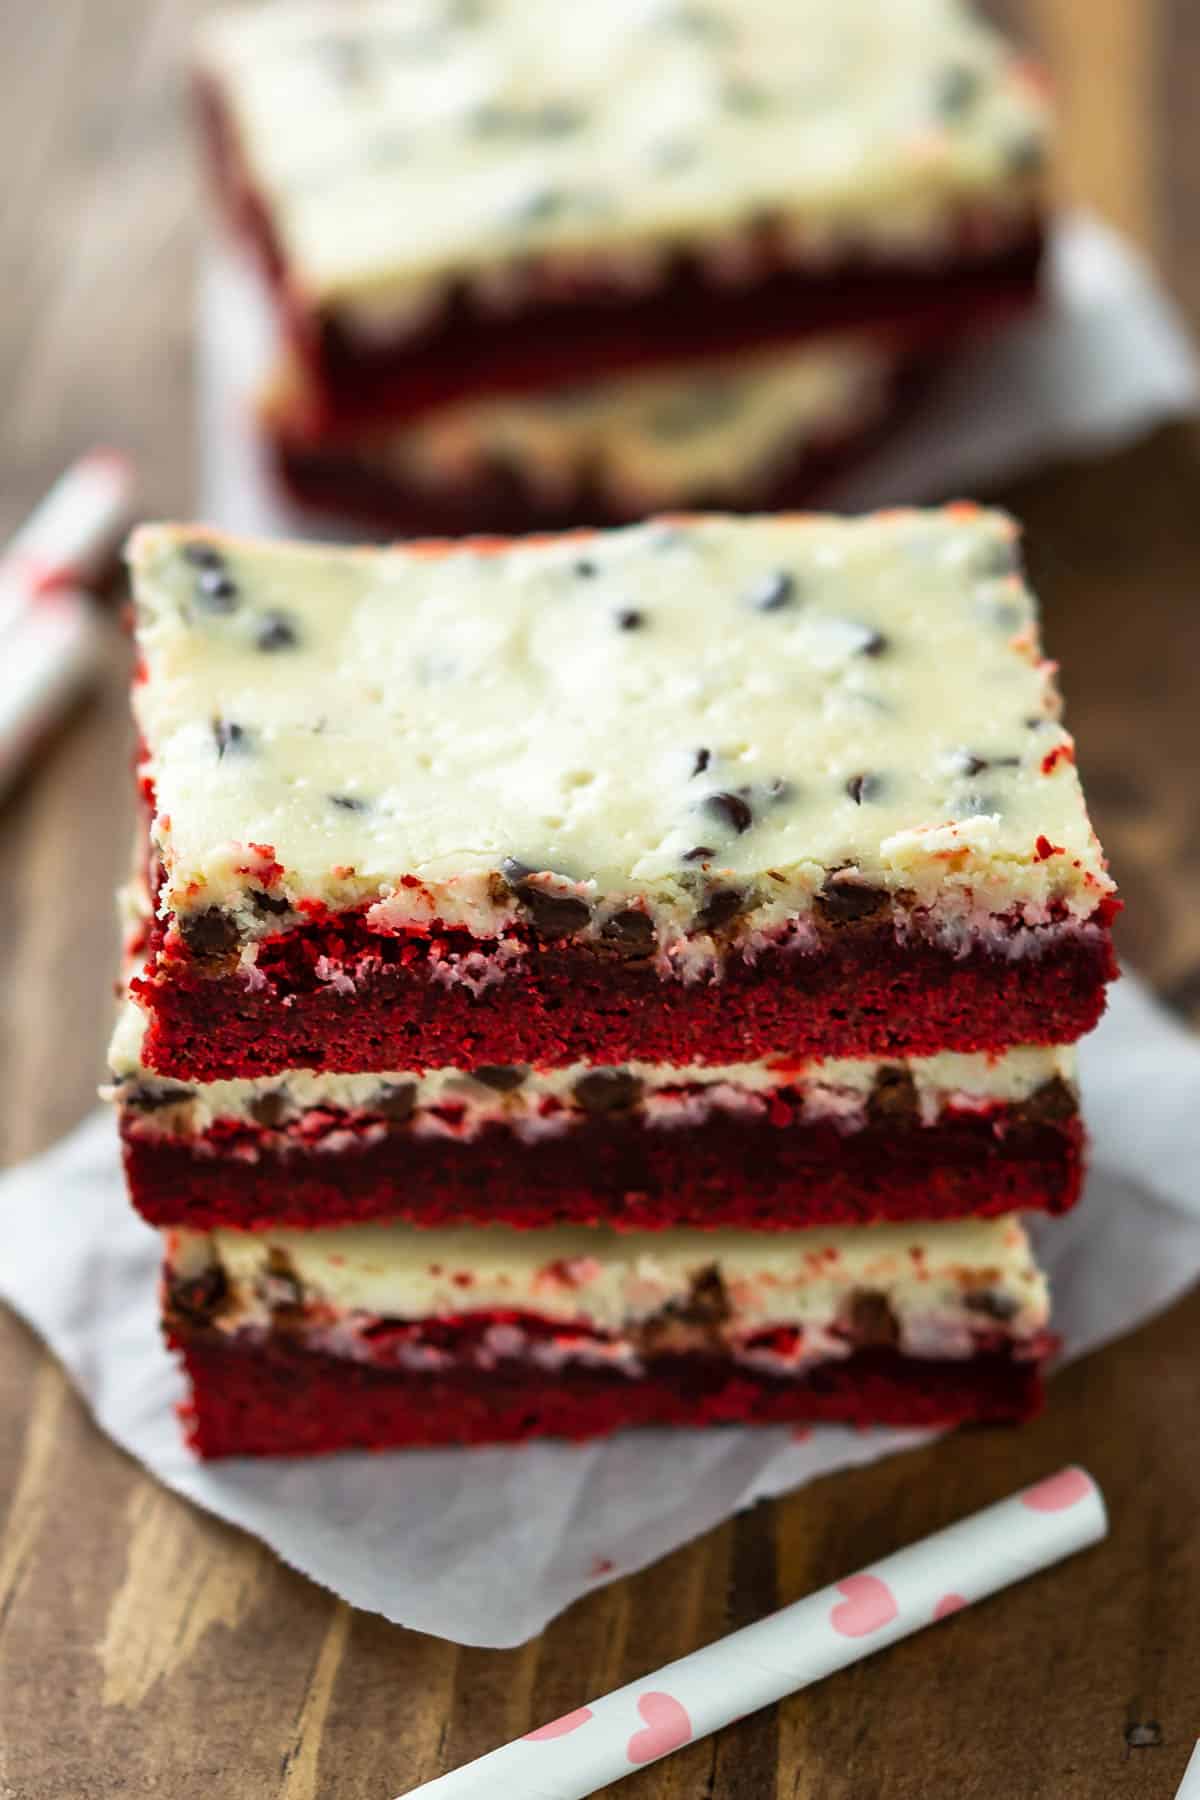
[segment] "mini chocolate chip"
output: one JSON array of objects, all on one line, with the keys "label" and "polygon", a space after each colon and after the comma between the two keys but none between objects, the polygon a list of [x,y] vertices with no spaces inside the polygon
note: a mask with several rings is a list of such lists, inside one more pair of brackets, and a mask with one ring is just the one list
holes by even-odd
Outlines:
[{"label": "mini chocolate chip", "polygon": [[837,924],[857,921],[874,916],[890,905],[890,897],[887,891],[859,880],[830,877],[816,897],[816,903],[829,923]]},{"label": "mini chocolate chip", "polygon": [[474,1080],[497,1092],[504,1093],[513,1091],[523,1085],[530,1071],[527,1065],[482,1065],[470,1071]]},{"label": "mini chocolate chip", "polygon": [[286,613],[276,611],[265,613],[255,638],[256,647],[261,651],[269,653],[296,647],[299,643],[299,633],[295,623]]},{"label": "mini chocolate chip", "polygon": [[742,911],[746,896],[739,890],[730,888],[717,888],[710,892],[697,916],[697,924],[702,930],[713,931],[728,923]]},{"label": "mini chocolate chip", "polygon": [[200,570],[196,580],[195,597],[202,610],[223,614],[231,613],[236,609],[240,596],[237,584],[224,568],[207,567]]},{"label": "mini chocolate chip", "polygon": [[249,1103],[248,1110],[255,1122],[264,1128],[271,1129],[279,1126],[288,1115],[290,1110],[286,1089],[275,1089],[254,1097]]},{"label": "mini chocolate chip", "polygon": [[886,1296],[880,1293],[866,1290],[858,1290],[851,1296],[848,1315],[848,1330],[857,1347],[892,1347],[899,1343],[899,1325]]},{"label": "mini chocolate chip", "polygon": [[501,861],[501,873],[507,882],[514,885],[523,881],[535,872],[532,866],[525,864],[516,858],[506,857]]},{"label": "mini chocolate chip", "polygon": [[1133,1722],[1125,1728],[1124,1736],[1127,1747],[1132,1750],[1162,1747],[1163,1735],[1161,1725],[1155,1719],[1144,1722]]},{"label": "mini chocolate chip", "polygon": [[878,775],[871,773],[859,773],[850,777],[845,784],[847,793],[858,805],[878,799],[883,789],[884,783]]},{"label": "mini chocolate chip", "polygon": [[190,953],[200,960],[230,955],[239,947],[240,937],[236,921],[232,916],[218,907],[209,907],[198,913],[183,915],[178,922],[180,934]]},{"label": "mini chocolate chip", "polygon": [[256,1284],[259,1293],[273,1315],[296,1314],[302,1310],[304,1303],[304,1288],[286,1252],[275,1247],[268,1250],[266,1268]]},{"label": "mini chocolate chip", "polygon": [[694,777],[705,771],[709,766],[711,761],[711,752],[708,748],[702,747],[694,752],[694,759],[691,774]]},{"label": "mini chocolate chip", "polygon": [[637,609],[622,609],[616,613],[616,621],[620,629],[627,631],[635,630],[641,628],[646,622],[645,614]]},{"label": "mini chocolate chip", "polygon": [[213,545],[202,541],[193,541],[185,544],[181,552],[184,559],[193,566],[202,569],[216,569],[225,567],[225,559],[223,553]]},{"label": "mini chocolate chip", "polygon": [[633,953],[645,953],[652,949],[656,940],[654,922],[648,914],[636,908],[627,908],[611,916],[603,925],[601,935],[603,939],[620,945]]},{"label": "mini chocolate chip", "polygon": [[697,845],[683,854],[681,860],[687,862],[710,860],[717,854],[713,847],[702,845]]},{"label": "mini chocolate chip", "polygon": [[273,895],[261,889],[251,889],[248,894],[252,904],[258,913],[263,914],[280,915],[290,910],[290,903],[285,895]]},{"label": "mini chocolate chip", "polygon": [[150,1112],[181,1103],[194,1097],[195,1090],[186,1086],[167,1083],[140,1081],[121,1085],[120,1096],[122,1104],[141,1112]]},{"label": "mini chocolate chip", "polygon": [[696,1325],[717,1325],[725,1322],[733,1315],[729,1297],[720,1269],[716,1264],[710,1264],[690,1278],[687,1300],[672,1302],[667,1309],[674,1318]]},{"label": "mini chocolate chip", "polygon": [[1075,1118],[1079,1111],[1078,1096],[1070,1084],[1061,1076],[1057,1074],[1040,1084],[1028,1098],[1019,1104],[1018,1110],[1022,1119],[1030,1123],[1061,1123]]},{"label": "mini chocolate chip", "polygon": [[884,1065],[877,1072],[873,1087],[868,1097],[867,1108],[868,1118],[873,1123],[904,1124],[916,1124],[920,1117],[919,1097],[912,1072],[900,1065]]},{"label": "mini chocolate chip", "polygon": [[167,1276],[166,1311],[194,1326],[203,1328],[213,1322],[225,1307],[230,1297],[226,1274],[220,1264],[214,1263],[198,1275],[191,1277]]},{"label": "mini chocolate chip", "polygon": [[957,118],[968,109],[980,91],[981,81],[978,71],[963,65],[948,65],[938,75],[935,87],[935,105],[938,112],[943,118]]},{"label": "mini chocolate chip", "polygon": [[246,754],[252,747],[251,735],[247,729],[236,722],[216,717],[212,721],[212,730],[219,758],[223,758],[227,752]]},{"label": "mini chocolate chip", "polygon": [[572,1091],[577,1102],[588,1114],[601,1115],[630,1108],[640,1099],[643,1083],[625,1069],[595,1069],[575,1081]]},{"label": "mini chocolate chip", "polygon": [[967,1310],[999,1322],[1007,1322],[1017,1315],[1020,1309],[1018,1301],[1011,1296],[994,1290],[982,1289],[968,1292],[964,1297],[964,1305]]},{"label": "mini chocolate chip", "polygon": [[753,812],[747,801],[739,795],[725,791],[720,791],[706,797],[703,803],[703,810],[730,826],[739,835],[744,833],[753,825]]},{"label": "mini chocolate chip", "polygon": [[874,658],[883,654],[890,646],[888,638],[881,631],[871,629],[859,648],[857,653]]},{"label": "mini chocolate chip", "polygon": [[574,573],[581,578],[593,578],[599,573],[597,563],[589,559],[579,559],[573,565]]},{"label": "mini chocolate chip", "polygon": [[542,935],[554,937],[571,935],[585,927],[591,918],[590,908],[586,902],[576,897],[551,893],[524,882],[514,888],[515,896],[526,910],[536,931]]},{"label": "mini chocolate chip", "polygon": [[971,777],[986,770],[989,766],[988,760],[968,752],[963,751],[958,762],[958,772],[966,776]]},{"label": "mini chocolate chip", "polygon": [[794,576],[786,571],[778,570],[763,578],[749,594],[749,604],[753,610],[764,612],[778,611],[789,607],[796,598],[796,584]]},{"label": "mini chocolate chip", "polygon": [[370,1109],[379,1114],[391,1124],[403,1124],[410,1119],[415,1109],[417,1094],[417,1085],[414,1080],[382,1085]]},{"label": "mini chocolate chip", "polygon": [[545,186],[519,199],[510,210],[509,217],[513,222],[531,224],[547,222],[560,216],[571,206],[571,196],[562,189]]},{"label": "mini chocolate chip", "polygon": [[331,793],[328,797],[331,804],[335,807],[348,812],[357,813],[363,813],[370,809],[366,800],[356,796],[339,793]]}]

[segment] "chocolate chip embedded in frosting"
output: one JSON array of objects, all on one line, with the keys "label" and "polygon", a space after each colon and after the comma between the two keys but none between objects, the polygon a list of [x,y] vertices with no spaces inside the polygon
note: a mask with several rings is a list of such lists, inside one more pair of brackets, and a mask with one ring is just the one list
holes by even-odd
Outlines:
[{"label": "chocolate chip embedded in frosting", "polygon": [[832,924],[849,923],[873,917],[890,906],[890,895],[886,890],[853,878],[830,876],[815,898],[815,904],[827,921]]},{"label": "chocolate chip embedded in frosting", "polygon": [[685,862],[694,862],[711,860],[716,854],[715,848],[705,845],[697,845],[682,854],[681,860]]},{"label": "chocolate chip embedded in frosting", "polygon": [[748,604],[753,610],[766,613],[782,610],[790,606],[796,598],[796,580],[788,571],[776,570],[763,578],[751,591],[748,597]]},{"label": "chocolate chip embedded in frosting", "polygon": [[220,614],[228,614],[236,610],[240,600],[240,592],[234,579],[224,567],[206,566],[199,570],[194,589],[195,601],[202,610]]},{"label": "chocolate chip embedded in frosting", "polygon": [[627,608],[619,610],[616,614],[616,622],[621,630],[630,631],[642,628],[646,622],[646,615],[638,609]]},{"label": "chocolate chip embedded in frosting", "polygon": [[291,1110],[286,1089],[280,1088],[257,1095],[250,1100],[247,1110],[255,1123],[267,1129],[274,1129],[284,1122]]},{"label": "chocolate chip embedded in frosting", "polygon": [[379,1114],[390,1124],[403,1124],[410,1119],[415,1109],[417,1094],[417,1084],[413,1081],[383,1084],[370,1109]]},{"label": "chocolate chip embedded in frosting", "polygon": [[726,791],[718,791],[706,797],[702,804],[703,810],[728,825],[740,835],[749,830],[753,823],[753,811],[747,800],[740,795]]},{"label": "chocolate chip embedded in frosting", "polygon": [[1022,1119],[1029,1123],[1061,1123],[1075,1118],[1079,1111],[1078,1094],[1061,1075],[1055,1075],[1039,1085],[1028,1098],[1021,1102],[1018,1109]]},{"label": "chocolate chip embedded in frosting", "polygon": [[297,647],[300,641],[300,635],[294,620],[284,612],[275,611],[264,614],[255,636],[255,645],[261,652],[270,653]]},{"label": "chocolate chip embedded in frosting", "polygon": [[470,1071],[472,1078],[495,1092],[504,1093],[514,1091],[523,1085],[530,1073],[528,1065],[482,1065]]},{"label": "chocolate chip embedded in frosting", "polygon": [[626,908],[606,919],[601,931],[602,940],[616,945],[630,954],[647,954],[654,948],[656,937],[654,922],[647,913],[636,908]]},{"label": "chocolate chip embedded in frosting", "polygon": [[571,935],[584,928],[590,920],[591,910],[586,902],[576,897],[548,892],[524,880],[513,887],[514,896],[526,911],[536,931],[543,935],[553,937]]},{"label": "chocolate chip embedded in frosting", "polygon": [[719,1265],[709,1264],[690,1277],[687,1298],[670,1303],[670,1311],[674,1317],[695,1325],[718,1325],[732,1318],[732,1307]]},{"label": "chocolate chip embedded in frosting", "polygon": [[210,907],[197,913],[184,914],[178,920],[178,929],[185,945],[194,958],[201,960],[228,957],[240,947],[240,936],[235,918],[218,907]]},{"label": "chocolate chip embedded in frosting", "polygon": [[599,572],[597,564],[590,559],[582,558],[576,560],[573,565],[573,571],[579,578],[588,579],[596,577]]},{"label": "chocolate chip embedded in frosting", "polygon": [[899,1065],[885,1065],[878,1070],[867,1104],[868,1119],[873,1123],[902,1124],[918,1124],[920,1119],[919,1096],[911,1070]]},{"label": "chocolate chip embedded in frosting", "polygon": [[711,932],[717,930],[737,917],[744,908],[745,896],[741,890],[730,888],[718,888],[711,890],[697,916],[697,924],[700,929]]},{"label": "chocolate chip embedded in frosting", "polygon": [[1020,1310],[1019,1302],[1011,1295],[992,1289],[980,1289],[967,1292],[962,1302],[966,1310],[1004,1324],[1014,1318]]},{"label": "chocolate chip embedded in frosting", "polygon": [[705,747],[701,747],[694,752],[691,774],[693,778],[702,773],[709,767],[711,760],[711,751]]},{"label": "chocolate chip embedded in frosting", "polygon": [[217,569],[226,567],[226,560],[222,551],[216,546],[210,543],[201,541],[193,541],[183,544],[181,551],[182,558],[197,569]]},{"label": "chocolate chip embedded in frosting", "polygon": [[880,1348],[897,1346],[900,1337],[899,1324],[886,1296],[875,1291],[857,1290],[851,1296],[844,1327],[856,1346],[862,1348]]},{"label": "chocolate chip embedded in frosting", "polygon": [[501,873],[505,881],[513,886],[522,882],[535,872],[532,866],[512,857],[505,857],[501,863]]},{"label": "chocolate chip embedded in frosting", "polygon": [[180,1320],[192,1326],[202,1328],[211,1324],[226,1307],[230,1299],[228,1282],[222,1265],[214,1263],[196,1276],[184,1277],[169,1271],[166,1282],[165,1309],[168,1319]]},{"label": "chocolate chip embedded in frosting", "polygon": [[122,1084],[120,1090],[120,1098],[122,1105],[140,1112],[153,1112],[185,1102],[196,1095],[193,1088],[167,1082],[136,1081]]},{"label": "chocolate chip embedded in frosting", "polygon": [[941,117],[949,119],[958,118],[969,109],[981,90],[981,78],[978,71],[961,64],[950,64],[940,71],[935,82],[934,99],[935,109]]},{"label": "chocolate chip embedded in frosting", "polygon": [[331,804],[338,809],[353,813],[363,813],[369,810],[369,803],[361,797],[340,793],[331,793],[328,797]]},{"label": "chocolate chip embedded in frosting", "polygon": [[885,785],[879,776],[871,773],[863,772],[851,776],[845,784],[846,792],[857,805],[871,802],[879,798]]},{"label": "chocolate chip embedded in frosting", "polygon": [[256,1284],[258,1292],[276,1322],[286,1322],[289,1315],[297,1315],[303,1310],[305,1298],[303,1285],[286,1252],[278,1247],[271,1247],[268,1251],[266,1265]]},{"label": "chocolate chip embedded in frosting", "polygon": [[890,642],[885,634],[872,628],[866,634],[856,653],[874,658],[883,655],[890,647]]},{"label": "chocolate chip embedded in frosting", "polygon": [[227,752],[246,754],[252,748],[252,738],[248,729],[234,721],[216,717],[212,721],[212,730],[219,758],[224,758]]},{"label": "chocolate chip embedded in frosting", "polygon": [[281,915],[290,911],[290,903],[285,895],[273,895],[261,889],[250,889],[248,895],[255,910],[262,915]]},{"label": "chocolate chip embedded in frosting", "polygon": [[625,1069],[595,1069],[576,1079],[572,1090],[575,1100],[583,1110],[593,1115],[602,1115],[631,1108],[641,1098],[643,1083]]}]

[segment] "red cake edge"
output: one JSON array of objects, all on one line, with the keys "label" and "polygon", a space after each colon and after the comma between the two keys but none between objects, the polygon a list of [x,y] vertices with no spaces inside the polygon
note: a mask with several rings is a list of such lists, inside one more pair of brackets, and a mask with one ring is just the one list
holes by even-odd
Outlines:
[{"label": "red cake edge", "polygon": [[559,1136],[526,1143],[505,1127],[486,1128],[474,1139],[421,1138],[403,1127],[336,1151],[273,1141],[252,1127],[198,1142],[140,1131],[126,1113],[121,1122],[126,1179],[133,1205],[153,1225],[197,1230],[305,1228],[398,1219],[419,1227],[498,1223],[526,1230],[570,1223],[640,1231],[679,1227],[787,1230],[912,1220],[939,1221],[1028,1211],[1065,1213],[1079,1197],[1085,1162],[1084,1130],[1078,1116],[1027,1124],[1013,1123],[1014,1108],[998,1108],[992,1116],[962,1115],[940,1125],[839,1132],[832,1126],[746,1124],[720,1118],[682,1132],[648,1127],[626,1118],[582,1121]]},{"label": "red cake edge", "polygon": [[553,1376],[542,1370],[462,1371],[432,1375],[373,1367],[279,1342],[253,1348],[175,1336],[192,1391],[181,1412],[188,1443],[205,1460],[233,1456],[310,1456],[338,1451],[515,1443],[542,1436],[584,1441],[630,1427],[732,1424],[946,1427],[969,1423],[1018,1423],[1035,1415],[1044,1403],[1040,1363],[991,1352],[957,1363],[910,1358],[887,1348],[862,1350],[792,1381],[758,1374],[716,1356],[681,1354],[654,1357],[642,1378],[583,1368]]}]

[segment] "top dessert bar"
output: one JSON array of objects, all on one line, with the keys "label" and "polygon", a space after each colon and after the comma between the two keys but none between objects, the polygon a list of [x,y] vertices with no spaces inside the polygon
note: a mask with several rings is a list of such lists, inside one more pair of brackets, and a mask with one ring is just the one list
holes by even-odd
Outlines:
[{"label": "top dessert bar", "polygon": [[561,0],[305,0],[221,14],[203,29],[196,60],[201,113],[220,190],[273,277],[293,339],[315,377],[313,431],[347,418],[408,415],[467,394],[537,388],[653,362],[681,361],[867,320],[939,337],[948,328],[1029,298],[1038,264],[1049,111],[1040,78],[958,0],[616,0],[565,6]]},{"label": "top dessert bar", "polygon": [[132,546],[141,666],[134,693],[151,848],[146,872],[153,911],[133,992],[147,1012],[146,1067],[182,1079],[218,1079],[301,1067],[364,1071],[506,1063],[736,1062],[764,1055],[886,1056],[1070,1041],[1096,1021],[1112,966],[1113,886],[1090,826],[1009,518],[962,503],[937,512],[896,511],[870,518],[678,516],[603,534],[419,544],[379,552],[244,542],[184,527],[143,527]]}]

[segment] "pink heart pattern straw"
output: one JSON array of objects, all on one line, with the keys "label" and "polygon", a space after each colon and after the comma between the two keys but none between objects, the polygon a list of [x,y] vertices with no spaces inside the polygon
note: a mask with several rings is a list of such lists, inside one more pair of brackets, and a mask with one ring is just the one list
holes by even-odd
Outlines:
[{"label": "pink heart pattern straw", "polygon": [[589,1703],[412,1792],[411,1800],[576,1800],[724,1726],[1100,1541],[1108,1530],[1103,1498],[1090,1476],[1080,1468],[1068,1468],[984,1510],[648,1676]]}]

